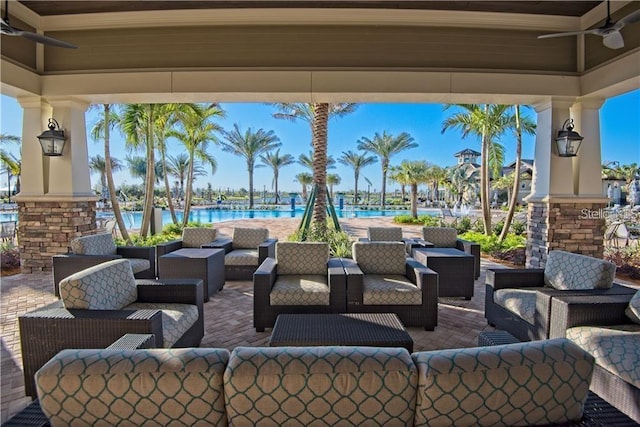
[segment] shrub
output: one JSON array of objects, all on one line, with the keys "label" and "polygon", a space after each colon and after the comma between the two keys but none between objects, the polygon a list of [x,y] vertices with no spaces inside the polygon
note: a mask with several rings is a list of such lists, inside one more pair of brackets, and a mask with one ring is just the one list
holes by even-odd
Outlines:
[{"label": "shrub", "polygon": [[456,222],[455,227],[457,231],[458,234],[462,234],[470,230],[472,225],[471,220],[469,217],[464,217],[457,221]]},{"label": "shrub", "polygon": [[439,217],[428,215],[420,215],[416,218],[414,218],[410,215],[399,215],[394,217],[394,222],[400,224],[411,224],[429,226],[441,226],[441,220]]},{"label": "shrub", "polygon": [[617,273],[627,276],[633,279],[640,279],[640,246],[634,246],[636,247],[613,248],[609,247],[605,248],[604,257],[607,260],[617,265]]},{"label": "shrub", "polygon": [[351,251],[353,241],[347,233],[343,231],[338,231],[330,225],[325,230],[321,230],[312,224],[308,232],[305,240],[302,239],[302,231],[297,231],[286,239],[290,241],[328,242],[329,246],[330,256],[335,257],[342,257],[349,258],[352,256]]},{"label": "shrub", "polygon": [[514,220],[511,224],[510,229],[510,231],[517,235],[521,235],[525,233],[526,232],[527,224],[526,222]]},{"label": "shrub", "polygon": [[498,236],[494,235],[487,236],[485,234],[473,231],[469,231],[459,236],[462,239],[472,241],[480,244],[481,252],[493,255],[495,252],[502,252],[516,248],[522,248],[526,246],[526,241],[524,237],[513,234],[508,234],[504,241],[500,242],[499,243]]},{"label": "shrub", "polygon": [[0,257],[0,268],[3,270],[12,270],[20,267],[20,257],[18,249],[11,244],[11,242],[2,243]]}]

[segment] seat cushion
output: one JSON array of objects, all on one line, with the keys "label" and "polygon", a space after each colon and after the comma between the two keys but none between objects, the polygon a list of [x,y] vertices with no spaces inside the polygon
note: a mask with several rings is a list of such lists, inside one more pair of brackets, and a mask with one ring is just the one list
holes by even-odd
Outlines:
[{"label": "seat cushion", "polygon": [[232,249],[257,249],[259,245],[269,238],[269,230],[265,228],[242,228],[236,227],[233,229],[232,242]]},{"label": "seat cushion", "polygon": [[167,303],[133,303],[124,308],[126,309],[143,310],[161,310],[162,314],[163,348],[171,348],[197,320],[199,315],[197,306],[189,304]]},{"label": "seat cushion", "polygon": [[227,422],[224,404],[223,377],[230,353],[225,349],[201,348],[188,348],[169,351],[156,349],[132,350],[97,349],[73,350],[63,350],[44,365],[35,376],[40,406],[52,426],[91,425],[167,426],[171,425],[192,426],[196,425],[225,426]]},{"label": "seat cushion", "polygon": [[285,275],[277,277],[270,293],[270,305],[324,305],[328,306],[330,302],[330,290],[327,281],[327,276],[315,275]]},{"label": "seat cushion", "polygon": [[329,257],[329,247],[327,243],[321,242],[277,242],[276,247],[277,275],[286,275],[290,274],[297,275],[328,275],[328,270],[327,264]]},{"label": "seat cushion", "polygon": [[400,227],[369,227],[367,231],[368,233],[368,237],[370,241],[396,241],[394,242],[402,241],[403,237],[402,228]]},{"label": "seat cushion", "polygon": [[569,328],[566,332],[566,337],[593,356],[598,365],[636,387],[640,389],[640,325],[634,324],[625,324],[610,326],[582,326]]},{"label": "seat cushion", "polygon": [[132,258],[127,258],[131,265],[132,270],[134,274],[145,271],[150,269],[150,262],[148,259]]},{"label": "seat cushion", "polygon": [[507,288],[494,291],[494,302],[504,308],[510,311],[532,325],[535,325],[536,301],[537,297],[536,288],[521,289],[519,288]]},{"label": "seat cushion", "polygon": [[403,242],[355,242],[352,248],[353,258],[364,274],[377,274],[404,275],[406,272],[406,248]]},{"label": "seat cushion", "polygon": [[257,249],[235,249],[225,255],[225,259],[224,261],[225,265],[237,265],[241,266],[252,265],[258,266],[259,254]]},{"label": "seat cushion", "polygon": [[184,227],[182,235],[182,247],[187,248],[199,248],[203,245],[211,242],[215,240],[217,236],[217,229],[209,227]]},{"label": "seat cushion", "polygon": [[588,256],[556,250],[550,252],[548,256],[544,271],[544,279],[545,285],[561,290],[573,290],[604,289],[611,288],[615,277],[616,265],[610,262]]},{"label": "seat cushion", "polygon": [[631,299],[628,306],[625,311],[625,313],[629,319],[636,323],[640,324],[640,290],[638,290]]},{"label": "seat cushion", "polygon": [[229,425],[318,426],[412,426],[414,417],[416,384],[416,370],[406,349],[401,348],[345,347],[236,347],[232,352],[224,377],[224,390]]},{"label": "seat cushion", "polygon": [[418,384],[415,425],[446,426],[459,426],[534,425],[564,423],[573,420],[580,420],[589,388],[593,367],[593,357],[568,340],[558,339],[495,346],[422,352],[413,353],[412,357],[418,369]]},{"label": "seat cushion", "polygon": [[404,276],[400,275],[363,275],[363,305],[422,305],[422,291]]},{"label": "seat cushion", "polygon": [[423,240],[433,243],[435,247],[456,247],[457,241],[457,230],[452,227],[423,227]]},{"label": "seat cushion", "polygon": [[137,300],[137,288],[130,262],[126,259],[119,259],[99,264],[76,273],[61,280],[59,284],[60,296],[66,309],[117,310],[121,309]]},{"label": "seat cushion", "polygon": [[117,252],[117,248],[111,234],[109,232],[100,234],[85,236],[73,239],[70,243],[70,246],[73,253],[77,255],[115,255]]}]

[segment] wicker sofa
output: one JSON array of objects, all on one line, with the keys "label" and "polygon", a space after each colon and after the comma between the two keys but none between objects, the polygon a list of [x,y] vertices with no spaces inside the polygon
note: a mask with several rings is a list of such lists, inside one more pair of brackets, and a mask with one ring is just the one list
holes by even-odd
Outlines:
[{"label": "wicker sofa", "polygon": [[631,298],[627,295],[615,295],[595,297],[591,296],[576,296],[558,297],[553,301],[551,315],[552,320],[550,332],[551,337],[566,337],[595,357],[596,364],[590,389],[640,424],[640,289]]},{"label": "wicker sofa", "polygon": [[163,425],[474,425],[480,426],[552,424],[581,419],[593,366],[593,358],[567,339],[500,346],[410,353],[404,348],[351,347],[238,347],[231,351],[211,348],[131,350],[66,350],[58,354],[35,375],[41,407],[53,426],[106,424]]},{"label": "wicker sofa", "polygon": [[35,310],[18,317],[26,395],[35,396],[34,374],[43,364],[61,350],[69,348],[104,348],[128,333],[153,334],[157,345],[163,347],[190,347],[199,345],[204,334],[203,301],[203,289],[201,280],[188,279],[160,281],[146,279],[136,280],[127,260],[114,260],[83,270],[60,281],[61,301]]},{"label": "wicker sofa", "polygon": [[635,293],[634,289],[614,283],[615,265],[609,262],[586,256],[557,250],[549,253],[545,269],[488,269],[486,278],[485,307],[485,317],[490,325],[509,332],[521,341],[544,339],[549,338],[552,321],[551,316],[553,301],[560,296],[565,297],[583,295],[598,297],[609,295],[626,295],[630,298]]}]

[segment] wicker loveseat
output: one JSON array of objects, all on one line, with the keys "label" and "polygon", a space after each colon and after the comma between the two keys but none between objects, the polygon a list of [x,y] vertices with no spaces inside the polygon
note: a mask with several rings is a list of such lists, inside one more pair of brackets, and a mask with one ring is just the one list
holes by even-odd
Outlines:
[{"label": "wicker loveseat", "polygon": [[549,253],[545,269],[488,269],[486,278],[485,307],[485,317],[490,325],[509,332],[521,341],[550,338],[552,303],[556,297],[565,297],[583,295],[598,297],[608,295],[634,295],[634,289],[614,283],[616,265],[600,259],[557,250]]},{"label": "wicker loveseat", "polygon": [[154,280],[135,280],[127,260],[114,260],[83,270],[60,281],[61,301],[25,314],[19,317],[20,338],[23,361],[26,394],[31,396],[35,394],[33,375],[48,360],[61,350],[69,348],[105,348],[126,333],[153,334],[157,345],[163,347],[185,347],[198,346],[204,334],[202,281],[189,279],[161,282]]},{"label": "wicker loveseat", "polygon": [[36,374],[40,405],[53,426],[82,425],[147,425],[406,425],[534,425],[560,423],[581,419],[593,366],[593,358],[565,338],[540,342],[511,344],[502,346],[410,353],[404,348],[351,347],[237,347],[232,351],[210,348],[131,350],[66,350],[58,354]]}]

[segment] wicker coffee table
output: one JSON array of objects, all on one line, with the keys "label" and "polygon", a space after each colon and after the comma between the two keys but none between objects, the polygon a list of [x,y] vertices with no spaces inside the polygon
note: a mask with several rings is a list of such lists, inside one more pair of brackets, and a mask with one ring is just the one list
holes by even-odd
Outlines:
[{"label": "wicker coffee table", "polygon": [[413,352],[413,340],[395,313],[350,313],[348,314],[282,314],[277,317],[272,333],[269,345],[273,347],[278,346],[328,346],[333,345],[356,346],[405,347],[409,352]]}]

